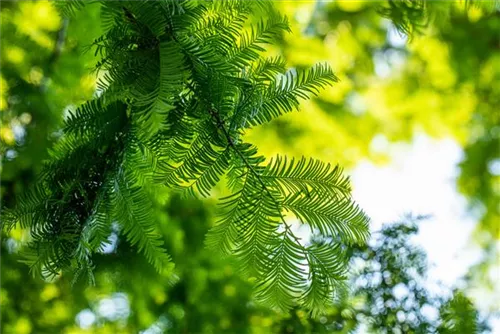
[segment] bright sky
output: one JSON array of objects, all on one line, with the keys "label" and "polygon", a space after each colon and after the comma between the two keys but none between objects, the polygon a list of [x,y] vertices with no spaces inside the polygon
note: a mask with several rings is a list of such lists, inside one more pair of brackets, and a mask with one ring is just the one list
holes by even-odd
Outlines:
[{"label": "bright sky", "polygon": [[[477,221],[467,211],[467,203],[464,197],[458,193],[455,184],[455,178],[458,172],[458,165],[463,153],[459,145],[451,139],[437,141],[424,135],[418,135],[412,144],[394,144],[388,145],[381,136],[374,141],[374,149],[388,149],[393,157],[392,164],[380,167],[367,162],[360,164],[351,172],[355,199],[372,219],[371,230],[378,231],[383,223],[396,221],[406,213],[421,214],[431,214],[431,218],[421,223],[419,233],[415,239],[416,243],[422,246],[427,251],[429,262],[434,265],[429,268],[429,276],[434,280],[442,281],[446,287],[460,286],[459,281],[471,265],[479,261],[481,253],[480,249],[474,246],[470,236]],[[494,326],[493,333],[500,334],[500,319],[494,319],[490,324]]]}]

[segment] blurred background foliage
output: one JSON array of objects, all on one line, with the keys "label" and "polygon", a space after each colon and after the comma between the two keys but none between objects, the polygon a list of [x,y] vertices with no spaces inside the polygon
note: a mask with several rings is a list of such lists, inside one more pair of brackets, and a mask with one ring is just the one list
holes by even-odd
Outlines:
[{"label": "blurred background foliage", "polygon": [[[442,286],[437,293],[425,285],[427,266],[425,253],[410,242],[418,227],[418,218],[408,217],[375,233],[369,245],[353,251],[349,288],[325,316],[313,320],[301,310],[280,314],[251,301],[252,283],[240,279],[230,259],[215,258],[203,248],[204,235],[213,221],[213,203],[182,199],[165,191],[156,193],[157,212],[168,250],[176,264],[176,273],[157,274],[132,251],[117,229],[110,237],[110,244],[96,261],[96,286],[80,280],[73,285],[73,277],[62,276],[50,283],[33,279],[17,255],[20,244],[28,237],[23,230],[15,230],[2,238],[0,306],[2,319],[2,333],[205,333],[265,333],[350,332],[357,327],[359,332],[392,333],[469,333],[487,331],[487,326],[466,296],[468,289],[479,288],[494,292],[498,287],[494,276],[485,274],[500,263],[497,246],[500,241],[500,78],[500,11],[497,2],[445,1],[278,1],[275,6],[290,18],[292,34],[284,35],[279,44],[270,46],[269,54],[283,54],[292,68],[308,67],[319,61],[329,62],[341,80],[318,97],[302,105],[302,112],[288,114],[268,125],[251,131],[247,136],[266,155],[282,154],[318,157],[351,168],[363,160],[385,165],[391,161],[391,143],[409,142],[421,132],[436,138],[453,138],[464,148],[464,155],[456,181],[459,189],[469,200],[470,208],[478,221],[474,241],[484,248],[483,260],[469,271],[465,292]],[[101,32],[98,6],[89,4],[70,18],[61,18],[49,1],[9,1],[1,3],[0,141],[2,207],[11,207],[35,179],[47,151],[60,135],[58,129],[66,113],[91,97],[96,89],[93,67],[99,59],[85,49]]]}]

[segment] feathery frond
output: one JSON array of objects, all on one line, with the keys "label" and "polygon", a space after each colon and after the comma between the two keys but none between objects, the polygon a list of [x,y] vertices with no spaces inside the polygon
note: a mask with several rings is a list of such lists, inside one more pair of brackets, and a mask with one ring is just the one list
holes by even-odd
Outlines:
[{"label": "feathery frond", "polygon": [[133,245],[137,246],[140,252],[144,253],[146,258],[157,270],[162,271],[170,261],[170,257],[166,253],[163,247],[163,243],[155,227],[155,221],[152,215],[152,208],[150,199],[141,187],[135,186],[133,180],[128,180],[127,176],[118,174],[114,181],[114,186],[110,195],[111,199],[111,204],[114,209],[114,216],[123,228],[128,241]]},{"label": "feathery frond", "polygon": [[159,46],[159,73],[158,84],[152,91],[138,92],[134,105],[138,106],[141,119],[139,120],[146,129],[145,133],[152,134],[159,130],[164,119],[168,112],[174,108],[173,106],[175,99],[180,93],[182,88],[183,72],[183,58],[178,45],[172,41],[161,42]]},{"label": "feathery frond", "polygon": [[309,99],[311,95],[317,95],[319,91],[334,82],[339,81],[327,64],[317,64],[310,69],[305,71],[299,70],[289,70],[277,80],[272,81],[268,88],[264,92],[264,97],[262,103],[255,112],[254,116],[247,120],[250,126],[254,126],[266,123],[283,114],[299,109],[299,99]]},{"label": "feathery frond", "polygon": [[[320,91],[338,80],[328,65],[318,64],[307,70],[286,69],[284,58],[263,58],[264,47],[289,30],[288,21],[272,8],[272,1],[163,1],[100,1],[104,33],[90,46],[100,58],[96,70],[102,74],[99,82],[100,98],[85,103],[66,119],[62,137],[53,148],[35,189],[22,200],[18,208],[5,211],[3,226],[7,229],[17,225],[30,230],[32,241],[27,247],[26,260],[35,275],[55,276],[69,269],[91,276],[93,254],[99,251],[109,235],[112,226],[118,226],[124,238],[159,271],[171,265],[157,226],[155,204],[151,189],[162,186],[207,197],[222,178],[226,179],[231,193],[219,201],[219,217],[206,237],[206,246],[220,254],[236,256],[242,273],[256,279],[256,300],[282,310],[298,305],[319,314],[341,288],[346,265],[344,248],[356,243],[364,243],[368,236],[368,219],[351,198],[350,184],[340,168],[317,160],[276,158],[267,163],[256,147],[241,140],[247,128],[268,122],[299,107],[299,101],[318,95]],[[293,231],[296,223],[309,225],[311,237],[315,233],[325,240],[324,245],[311,242],[309,237],[298,238]],[[265,12],[267,17],[247,29],[247,23],[255,9]],[[67,4],[67,11],[78,7],[77,2]]]}]

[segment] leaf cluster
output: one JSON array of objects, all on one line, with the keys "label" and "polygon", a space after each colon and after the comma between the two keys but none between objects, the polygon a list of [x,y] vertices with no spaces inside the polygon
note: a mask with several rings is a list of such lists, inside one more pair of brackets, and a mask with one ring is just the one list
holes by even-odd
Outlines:
[{"label": "leaf cluster", "polygon": [[[278,156],[268,161],[259,155],[256,147],[243,140],[245,129],[269,122],[283,114],[298,109],[300,100],[307,99],[338,79],[327,64],[318,64],[307,70],[286,69],[282,57],[267,58],[263,56],[264,46],[289,31],[287,19],[276,12],[271,3],[243,1],[162,1],[100,1],[104,35],[96,39],[90,48],[100,60],[96,69],[100,74],[98,98],[84,104],[66,119],[62,137],[53,149],[35,190],[23,199],[19,207],[6,213],[4,219],[7,229],[17,225],[30,230],[32,239],[27,248],[26,259],[34,274],[52,277],[69,268],[91,273],[93,256],[106,242],[112,224],[117,224],[128,242],[136,247],[157,270],[170,269],[170,259],[159,236],[152,206],[154,187],[163,186],[206,197],[224,176],[227,180],[231,194],[220,200],[220,215],[215,225],[208,233],[206,243],[209,248],[238,258],[242,272],[256,279],[256,299],[284,311],[298,304],[318,313],[332,302],[345,275],[346,265],[345,246],[365,243],[368,237],[368,219],[351,198],[350,184],[340,168],[314,159],[293,160]],[[323,243],[311,243],[305,237],[299,238],[293,228],[293,221],[310,227],[310,233],[323,237]],[[252,12],[265,10],[266,18],[248,28],[247,24]],[[70,12],[81,6],[82,2],[67,2],[67,7],[61,4],[63,12]]]}]

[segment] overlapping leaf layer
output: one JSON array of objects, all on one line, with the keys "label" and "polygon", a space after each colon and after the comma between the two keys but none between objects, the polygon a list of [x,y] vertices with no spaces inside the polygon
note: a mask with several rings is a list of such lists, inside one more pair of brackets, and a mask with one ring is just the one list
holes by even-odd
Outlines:
[{"label": "overlapping leaf layer", "polygon": [[[258,1],[101,1],[104,34],[91,47],[100,58],[97,70],[100,74],[98,97],[84,104],[67,118],[62,138],[54,149],[37,186],[16,210],[6,212],[4,221],[7,228],[20,224],[31,231],[32,240],[27,248],[27,261],[36,275],[53,276],[68,268],[92,272],[92,255],[106,243],[113,224],[117,224],[126,239],[133,245],[159,270],[169,267],[170,259],[157,232],[150,191],[152,184],[210,197],[211,190],[224,176],[232,193],[220,200],[220,214],[216,224],[207,235],[206,244],[211,249],[238,257],[243,272],[256,279],[256,298],[281,310],[300,305],[319,313],[333,298],[345,274],[345,247],[355,243],[362,244],[368,239],[368,219],[351,198],[349,181],[338,167],[312,159],[296,160],[278,157],[266,162],[253,145],[243,142],[244,129],[265,123],[298,108],[299,102],[319,93],[320,89],[335,82],[337,78],[326,64],[319,64],[307,70],[286,69],[284,59],[263,57],[264,46],[289,30],[286,18],[279,15],[270,4]],[[296,235],[293,222],[307,225],[320,242],[311,242]],[[80,1],[67,1],[59,5],[67,15],[85,4]],[[249,26],[253,12],[264,12],[266,19]]]}]

